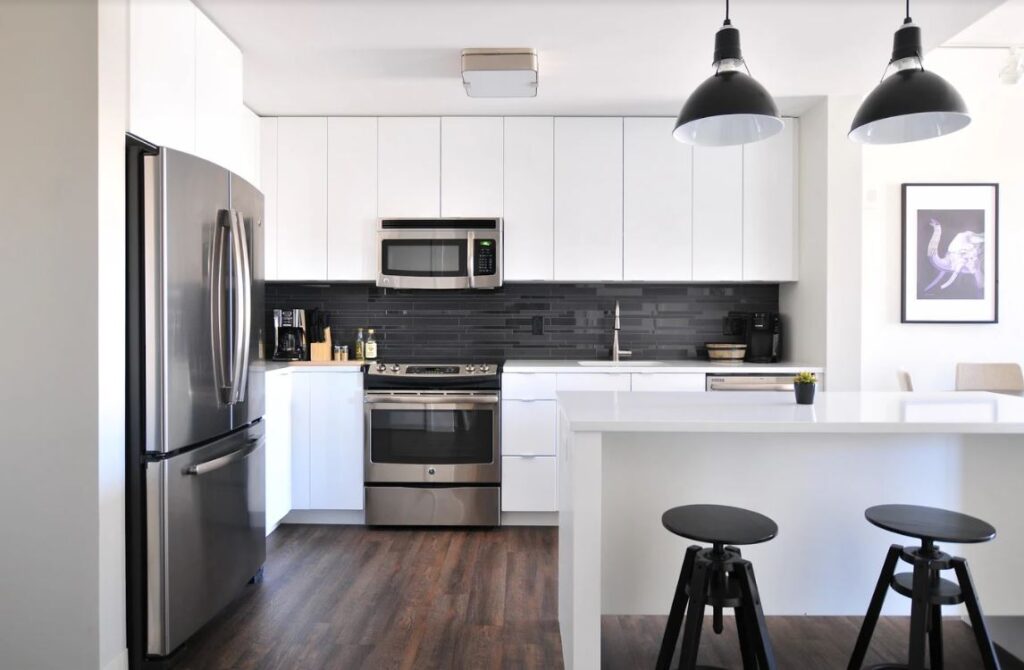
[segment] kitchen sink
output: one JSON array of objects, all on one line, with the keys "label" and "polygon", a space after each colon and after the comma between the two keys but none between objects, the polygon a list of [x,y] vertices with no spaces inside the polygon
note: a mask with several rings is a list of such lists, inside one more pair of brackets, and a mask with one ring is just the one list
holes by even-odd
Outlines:
[{"label": "kitchen sink", "polygon": [[577,361],[577,365],[588,367],[614,367],[618,366],[627,367],[657,367],[666,365],[661,361],[641,361],[621,360],[617,362],[606,360],[589,360],[585,361]]}]

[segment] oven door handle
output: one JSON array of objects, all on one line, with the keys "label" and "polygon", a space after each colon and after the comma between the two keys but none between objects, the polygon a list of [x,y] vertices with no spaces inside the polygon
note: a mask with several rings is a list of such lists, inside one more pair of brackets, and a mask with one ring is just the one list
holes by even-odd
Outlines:
[{"label": "oven door handle", "polygon": [[366,404],[381,405],[385,404],[394,405],[409,405],[413,406],[434,405],[493,405],[497,406],[500,402],[500,397],[496,394],[461,395],[455,394],[432,394],[428,395],[406,394],[368,394],[364,396]]}]

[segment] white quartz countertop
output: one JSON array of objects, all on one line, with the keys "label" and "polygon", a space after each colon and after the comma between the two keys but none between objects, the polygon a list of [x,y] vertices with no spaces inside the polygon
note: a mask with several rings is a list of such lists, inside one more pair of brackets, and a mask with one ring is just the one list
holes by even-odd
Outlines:
[{"label": "white quartz countertop", "polygon": [[639,360],[635,361],[626,359],[616,363],[611,361],[533,360],[510,360],[504,364],[503,373],[574,373],[598,372],[665,373],[729,374],[792,374],[799,371],[823,372],[823,368],[819,365],[796,363],[770,363],[766,364],[748,363],[714,362],[703,360],[647,361]]},{"label": "white quartz countertop", "polygon": [[318,362],[302,361],[267,361],[266,366],[266,373],[282,373],[287,371],[310,372],[320,372],[327,371],[343,373],[361,373],[366,362],[356,361],[337,362],[333,361]]},{"label": "white quartz countertop", "polygon": [[571,430],[577,432],[865,433],[893,433],[1024,434],[1024,398],[983,392],[900,393],[896,392],[819,392],[813,406],[796,405],[793,393],[774,392],[697,393],[656,392],[559,392],[558,397],[560,409]]}]

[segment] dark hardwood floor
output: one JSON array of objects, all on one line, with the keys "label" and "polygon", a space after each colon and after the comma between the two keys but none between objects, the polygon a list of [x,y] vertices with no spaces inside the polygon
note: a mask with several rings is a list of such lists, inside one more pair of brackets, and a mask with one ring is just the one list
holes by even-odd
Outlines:
[{"label": "dark hardwood floor", "polygon": [[[376,530],[353,526],[282,526],[269,537],[264,583],[250,587],[238,601],[187,644],[172,664],[175,670],[252,669],[310,670],[466,668],[555,669],[562,667],[557,618],[557,531],[550,528],[503,528],[499,530]],[[843,670],[858,631],[859,617],[770,617],[767,621],[781,669]],[[633,670],[654,667],[665,617],[605,616],[602,622],[604,668]],[[952,670],[982,669],[969,627],[952,618],[946,625],[946,667]],[[887,617],[880,622],[868,664],[905,658],[908,619]],[[734,630],[727,618],[725,634],[716,637],[707,626],[702,638],[701,661],[726,667],[741,668]]]}]

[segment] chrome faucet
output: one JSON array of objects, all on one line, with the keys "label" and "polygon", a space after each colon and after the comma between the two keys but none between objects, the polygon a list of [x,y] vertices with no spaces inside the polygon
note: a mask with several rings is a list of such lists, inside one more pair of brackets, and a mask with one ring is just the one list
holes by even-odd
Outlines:
[{"label": "chrome faucet", "polygon": [[632,356],[632,351],[620,349],[619,336],[621,326],[620,321],[620,306],[617,300],[615,304],[614,317],[613,334],[612,357],[612,362],[619,362],[621,356]]}]

